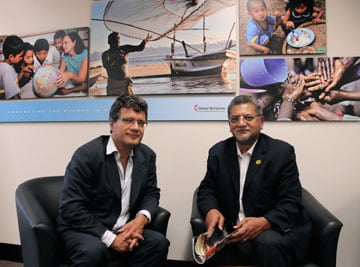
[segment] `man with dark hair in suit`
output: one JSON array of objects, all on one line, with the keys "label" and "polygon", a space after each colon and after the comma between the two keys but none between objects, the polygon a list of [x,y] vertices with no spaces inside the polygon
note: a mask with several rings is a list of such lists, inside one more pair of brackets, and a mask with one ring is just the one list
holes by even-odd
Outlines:
[{"label": "man with dark hair in suit", "polygon": [[157,211],[159,203],[160,190],[157,186],[156,163],[156,156],[153,150],[141,142],[147,122],[147,102],[136,96],[124,95],[117,98],[112,106],[109,114],[110,122],[110,136],[101,136],[89,142],[77,149],[66,169],[63,187],[60,196],[60,201],[58,217],[58,230],[71,266],[97,267],[108,266],[109,261],[115,259],[121,266],[158,267],[166,260],[169,242],[161,233],[145,228]]},{"label": "man with dark hair in suit", "polygon": [[264,119],[261,107],[253,96],[241,95],[235,97],[228,106],[228,123],[233,136],[214,145],[209,151],[206,174],[199,187],[197,204],[199,210],[205,218],[206,227],[209,233],[215,228],[224,229],[233,233],[227,245],[210,259],[209,264],[224,265],[253,265],[265,267],[290,267],[305,259],[308,252],[311,227],[310,222],[301,204],[302,192],[294,149],[290,144],[261,133],[264,123]]}]

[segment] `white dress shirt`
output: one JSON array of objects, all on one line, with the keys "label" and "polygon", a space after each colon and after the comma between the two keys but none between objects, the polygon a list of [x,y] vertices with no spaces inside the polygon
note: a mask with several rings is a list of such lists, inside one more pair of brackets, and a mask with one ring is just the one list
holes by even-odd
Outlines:
[{"label": "white dress shirt", "polygon": [[251,157],[255,146],[257,142],[257,140],[251,147],[249,150],[242,154],[240,150],[239,145],[236,143],[237,152],[238,156],[240,173],[240,190],[239,199],[240,207],[238,217],[238,222],[245,218],[246,216],[244,212],[242,199],[243,195],[243,191],[247,172]]},{"label": "white dress shirt", "polygon": [[[121,188],[121,212],[117,220],[112,229],[112,231],[108,230],[104,233],[101,239],[103,243],[105,243],[107,247],[110,247],[116,236],[116,231],[126,224],[129,219],[130,213],[129,214],[130,203],[131,187],[133,167],[133,151],[131,151],[125,171],[120,161],[120,154],[117,149],[114,143],[112,138],[110,136],[106,149],[106,154],[108,155],[113,154],[115,158],[117,165],[120,178]],[[150,222],[151,218],[150,212],[146,210],[142,210],[137,213],[142,214],[148,219],[148,223]]]}]

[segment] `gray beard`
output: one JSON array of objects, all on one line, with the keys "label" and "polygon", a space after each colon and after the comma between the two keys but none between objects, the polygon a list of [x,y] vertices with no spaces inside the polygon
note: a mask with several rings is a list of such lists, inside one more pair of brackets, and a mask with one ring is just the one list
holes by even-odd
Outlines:
[{"label": "gray beard", "polygon": [[245,138],[236,138],[235,136],[235,140],[236,139],[238,144],[241,145],[249,145],[251,146],[258,138],[258,136],[256,136],[250,135],[249,137]]}]

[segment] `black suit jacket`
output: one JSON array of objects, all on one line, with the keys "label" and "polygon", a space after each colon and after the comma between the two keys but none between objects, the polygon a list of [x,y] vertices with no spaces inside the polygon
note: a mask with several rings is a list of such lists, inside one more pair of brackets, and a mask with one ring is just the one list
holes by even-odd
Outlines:
[{"label": "black suit jacket", "polygon": [[[69,229],[91,234],[100,237],[103,235],[106,229],[111,230],[115,223],[121,211],[121,188],[120,179],[116,163],[113,154],[106,156],[106,147],[110,136],[100,136],[77,149],[66,169],[63,187],[60,194],[59,212],[57,218],[59,232],[65,231]],[[156,165],[156,155],[150,148],[143,144],[139,144],[134,149],[133,167],[130,202],[130,219],[134,218],[137,212],[142,209],[148,210],[152,217],[157,212],[159,201],[160,191],[157,186]]]},{"label": "black suit jacket", "polygon": [[[272,229],[282,233],[290,235],[299,259],[304,258],[307,253],[311,228],[310,221],[304,211],[301,203],[302,191],[295,155],[294,148],[286,142],[274,139],[264,134],[261,134],[252,154],[247,173],[243,193],[243,206],[246,217],[259,217],[264,216],[272,225]],[[236,224],[240,207],[239,202],[240,182],[239,165],[235,138],[231,137],[214,145],[209,151],[206,174],[199,187],[198,196],[198,209],[205,216],[210,209],[216,208],[224,215],[226,224],[229,227]]]}]

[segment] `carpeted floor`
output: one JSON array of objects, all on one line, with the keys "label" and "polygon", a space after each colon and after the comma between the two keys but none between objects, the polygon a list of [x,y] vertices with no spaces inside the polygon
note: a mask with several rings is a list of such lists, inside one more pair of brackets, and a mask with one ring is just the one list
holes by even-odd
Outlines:
[{"label": "carpeted floor", "polygon": [[[181,262],[170,260],[169,260],[166,265],[166,267],[189,267],[196,266],[191,262]],[[22,267],[24,266],[23,263],[12,262],[10,261],[4,261],[0,260],[0,267]]]},{"label": "carpeted floor", "polygon": [[12,262],[6,261],[0,261],[0,267],[22,267],[25,266],[21,263]]}]

